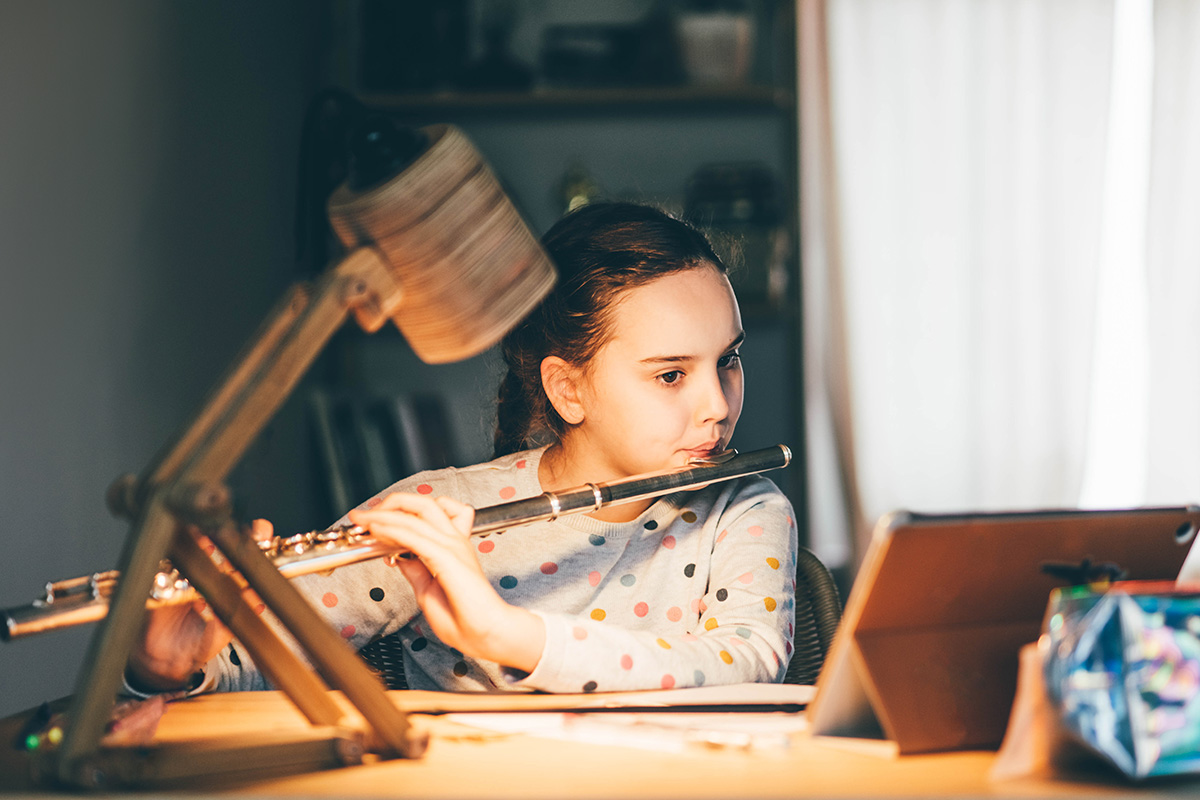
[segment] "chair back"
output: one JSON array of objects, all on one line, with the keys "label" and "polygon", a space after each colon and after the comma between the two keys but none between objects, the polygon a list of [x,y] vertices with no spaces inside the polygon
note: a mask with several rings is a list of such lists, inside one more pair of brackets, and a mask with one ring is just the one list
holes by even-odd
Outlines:
[{"label": "chair back", "polygon": [[815,683],[841,618],[842,608],[839,593],[833,576],[816,555],[806,548],[800,546],[797,556],[797,569],[795,607],[794,651],[785,675],[784,683],[810,685]]}]

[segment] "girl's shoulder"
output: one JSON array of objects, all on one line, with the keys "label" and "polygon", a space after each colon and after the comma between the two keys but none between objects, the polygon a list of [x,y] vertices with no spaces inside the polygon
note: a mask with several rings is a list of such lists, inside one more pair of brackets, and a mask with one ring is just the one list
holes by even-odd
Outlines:
[{"label": "girl's shoulder", "polygon": [[718,484],[708,487],[707,491],[713,492],[713,512],[724,518],[734,517],[748,513],[778,515],[790,519],[794,517],[792,504],[788,498],[771,479],[761,475],[752,475],[728,481],[726,485]]},{"label": "girl's shoulder", "polygon": [[537,495],[541,492],[538,476],[538,464],[544,448],[504,456],[487,462],[461,467],[449,467],[418,472],[393,484],[360,505],[367,508],[392,492],[404,492],[449,497],[471,505],[484,505]]}]

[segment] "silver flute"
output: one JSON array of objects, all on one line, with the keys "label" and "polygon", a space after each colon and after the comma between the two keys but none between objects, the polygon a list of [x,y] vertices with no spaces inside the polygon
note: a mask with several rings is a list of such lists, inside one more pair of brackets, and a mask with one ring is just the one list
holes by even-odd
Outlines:
[{"label": "silver flute", "polygon": [[[732,449],[694,462],[683,468],[605,483],[588,483],[579,487],[477,509],[471,535],[482,535],[525,524],[692,489],[787,466],[792,456],[789,447],[779,445],[742,454]],[[106,616],[110,599],[121,576],[116,569],[47,584],[44,596],[27,605],[4,609],[0,638],[6,641],[57,629],[98,621]],[[394,545],[376,540],[367,529],[354,525],[342,525],[323,530],[269,538],[258,542],[258,546],[286,579],[321,572],[372,559],[399,555]],[[199,597],[186,578],[164,560],[152,584],[147,603],[150,607],[183,603]]]}]

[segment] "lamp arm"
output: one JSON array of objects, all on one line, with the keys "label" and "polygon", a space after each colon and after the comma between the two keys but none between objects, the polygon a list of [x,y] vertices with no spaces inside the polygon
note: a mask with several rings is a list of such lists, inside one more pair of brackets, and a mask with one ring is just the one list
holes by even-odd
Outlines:
[{"label": "lamp arm", "polygon": [[286,398],[351,311],[364,331],[375,332],[385,323],[399,305],[401,290],[380,256],[370,247],[355,250],[321,277],[315,286],[300,282],[289,288],[194,417],[139,475],[121,476],[109,489],[108,505],[116,516],[134,519],[152,488],[176,481],[219,481],[227,474],[253,439]]},{"label": "lamp arm", "polygon": [[177,524],[167,499],[190,486],[219,484],[290,393],[335,332],[352,312],[363,329],[376,331],[400,304],[400,289],[384,261],[371,248],[360,247],[320,278],[310,296],[294,287],[260,329],[258,334],[184,431],[145,473],[149,481],[125,480],[118,509],[135,520],[119,559],[122,579],[116,587],[108,615],[93,637],[78,680],[56,769],[60,779],[77,785],[88,784],[92,757],[96,752],[130,651],[145,614],[145,599],[158,565],[171,546]]}]

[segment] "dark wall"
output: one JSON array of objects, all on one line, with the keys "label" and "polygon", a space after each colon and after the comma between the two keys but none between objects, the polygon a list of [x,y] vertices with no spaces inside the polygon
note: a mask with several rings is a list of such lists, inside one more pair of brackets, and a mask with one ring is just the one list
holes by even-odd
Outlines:
[{"label": "dark wall", "polygon": [[[141,469],[193,410],[292,278],[292,218],[300,120],[319,65],[322,5],[294,0],[178,2],[114,0],[98,3],[53,1],[0,5],[0,381],[0,496],[6,524],[0,570],[0,607],[27,603],[49,582],[112,567],[128,527],[105,512],[104,491],[116,475]],[[90,627],[0,645],[0,714],[71,692]],[[259,506],[248,510],[292,525],[305,518],[306,488],[282,467],[305,457],[301,444],[285,425],[268,432],[237,473],[241,493]]]}]

